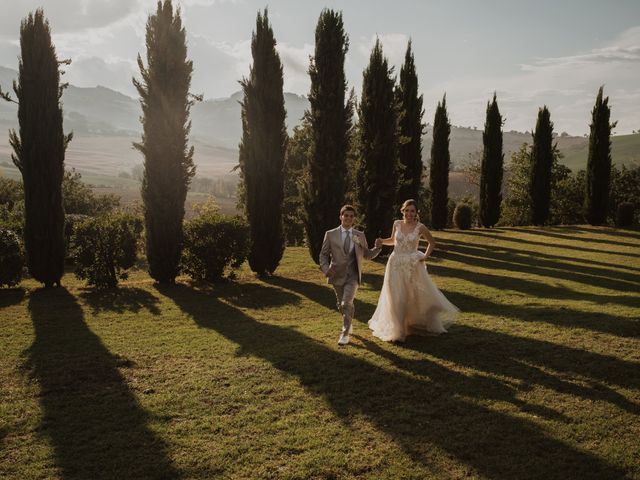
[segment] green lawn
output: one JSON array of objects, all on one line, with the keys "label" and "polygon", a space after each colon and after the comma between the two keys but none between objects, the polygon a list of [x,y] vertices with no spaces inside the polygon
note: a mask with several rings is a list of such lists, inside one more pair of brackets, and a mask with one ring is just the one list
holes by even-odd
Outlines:
[{"label": "green lawn", "polygon": [[557,227],[435,232],[438,248],[429,268],[440,288],[464,313],[446,336],[412,338],[404,344],[384,344],[371,336],[365,323],[374,310],[385,265],[370,261],[357,300],[353,342],[343,349],[336,344],[340,327],[333,296],[304,248],[289,248],[275,277],[262,282],[244,269],[236,282],[206,287],[182,282],[172,287],[156,287],[144,272],[136,272],[116,291],[98,292],[86,288],[69,274],[64,280],[65,288],[45,291],[29,280],[18,289],[0,291],[0,479],[38,479],[389,478],[593,479],[640,478],[640,232],[587,227]]}]

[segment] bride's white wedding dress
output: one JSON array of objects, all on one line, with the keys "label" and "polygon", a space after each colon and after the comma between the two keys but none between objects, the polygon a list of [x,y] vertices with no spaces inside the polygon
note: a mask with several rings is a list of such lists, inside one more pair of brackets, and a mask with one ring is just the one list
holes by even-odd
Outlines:
[{"label": "bride's white wedding dress", "polygon": [[453,323],[459,310],[441,293],[429,275],[425,263],[420,260],[426,255],[418,250],[419,240],[419,222],[411,233],[405,234],[401,231],[402,221],[395,221],[395,246],[387,262],[382,288],[376,310],[368,323],[373,335],[385,341],[404,341],[407,335],[432,335],[446,332],[446,328]]}]

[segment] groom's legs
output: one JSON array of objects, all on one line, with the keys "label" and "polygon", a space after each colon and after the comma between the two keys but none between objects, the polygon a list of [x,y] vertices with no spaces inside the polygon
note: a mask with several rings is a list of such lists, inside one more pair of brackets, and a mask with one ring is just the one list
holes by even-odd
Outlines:
[{"label": "groom's legs", "polygon": [[355,309],[354,305],[354,301],[358,288],[358,281],[350,281],[342,285],[334,285],[337,301],[337,306],[343,318],[343,323],[342,334],[349,334]]}]

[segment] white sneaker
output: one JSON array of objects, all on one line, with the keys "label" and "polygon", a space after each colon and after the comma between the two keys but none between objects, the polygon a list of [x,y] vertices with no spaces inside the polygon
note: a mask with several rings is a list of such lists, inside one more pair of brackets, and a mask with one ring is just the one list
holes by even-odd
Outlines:
[{"label": "white sneaker", "polygon": [[348,344],[349,342],[349,335],[347,334],[341,334],[339,339],[338,341],[338,345],[342,345],[343,346]]}]

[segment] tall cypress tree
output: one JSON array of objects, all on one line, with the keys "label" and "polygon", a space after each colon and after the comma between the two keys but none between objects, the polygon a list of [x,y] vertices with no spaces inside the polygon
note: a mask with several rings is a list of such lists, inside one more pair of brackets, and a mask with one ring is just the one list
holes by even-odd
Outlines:
[{"label": "tall cypress tree", "polygon": [[363,73],[362,95],[359,107],[359,126],[360,144],[359,166],[357,174],[357,195],[360,208],[360,219],[366,230],[368,243],[372,243],[376,237],[387,237],[390,233],[396,207],[398,172],[397,147],[397,106],[394,94],[395,80],[392,76],[393,70],[384,56],[380,42],[377,38],[370,57],[369,64]]},{"label": "tall cypress tree", "polygon": [[431,209],[431,223],[433,228],[437,230],[445,228],[447,224],[448,214],[448,188],[450,163],[449,140],[451,125],[450,125],[446,108],[446,93],[441,103],[439,102],[435,113],[433,131],[433,140],[431,148],[430,171]]},{"label": "tall cypress tree", "polygon": [[146,233],[146,249],[150,276],[160,283],[173,283],[178,274],[183,238],[184,205],[189,184],[195,173],[195,166],[193,162],[193,147],[188,147],[188,138],[191,126],[189,114],[195,98],[189,94],[193,65],[187,58],[186,33],[183,27],[179,10],[174,11],[171,0],[158,1],[156,15],[149,15],[146,28],[147,68],[138,54],[138,63],[142,80],[132,80],[140,96],[143,115],[142,119],[143,129],[142,141],[133,145],[144,155],[144,173],[142,188]]},{"label": "tall cypress tree", "polygon": [[538,110],[539,112],[535,130],[533,134],[533,142],[531,156],[531,174],[529,186],[529,196],[531,203],[531,222],[535,225],[544,225],[548,220],[550,208],[552,170],[554,155],[554,146],[552,145],[553,135],[553,124],[550,120],[550,113],[546,106]]},{"label": "tall cypress tree", "polygon": [[492,101],[487,104],[485,128],[483,134],[483,154],[481,162],[479,214],[480,224],[485,227],[493,227],[498,221],[501,213],[503,168],[504,157],[503,150],[503,135],[502,128],[503,120],[498,107],[495,92]]},{"label": "tall cypress tree", "polygon": [[252,270],[260,275],[273,273],[279,264],[284,251],[283,216],[283,172],[287,140],[283,88],[283,68],[276,48],[276,41],[268,19],[268,12],[265,8],[264,13],[258,12],[251,45],[253,61],[249,76],[241,81],[244,96],[241,107],[243,134],[239,149],[239,163],[245,194],[245,209],[250,224],[252,247],[249,257],[249,264]]},{"label": "tall cypress tree", "polygon": [[[65,243],[63,231],[64,227],[64,214],[62,202],[62,186],[65,150],[73,135],[64,136],[63,127],[63,117],[60,99],[66,84],[61,85],[59,65],[70,61],[58,61],[51,39],[50,28],[42,10],[38,9],[34,14],[30,13],[21,23],[20,34],[21,56],[19,64],[19,81],[13,85],[18,105],[19,134],[12,130],[10,134],[10,143],[15,151],[11,158],[22,173],[25,203],[25,214],[24,237],[29,273],[48,288],[59,283],[64,272]],[[7,93],[0,93],[4,99],[13,101]]]},{"label": "tall cypress tree", "polygon": [[399,108],[399,128],[401,139],[399,146],[400,179],[398,193],[398,205],[407,199],[414,199],[420,201],[421,193],[423,168],[422,155],[422,137],[424,126],[422,121],[424,112],[423,107],[423,96],[418,94],[418,82],[411,42],[409,41],[405,55],[405,59],[400,71],[400,79],[397,91]]},{"label": "tall cypress tree", "polygon": [[351,98],[346,99],[347,82],[344,70],[344,63],[349,44],[344,28],[342,14],[325,8],[318,19],[315,34],[315,52],[310,64],[309,71],[311,82],[309,97],[310,106],[309,117],[312,134],[311,154],[302,191],[304,206],[304,222],[310,255],[317,264],[325,230],[333,227],[338,221],[339,211],[344,202],[347,179],[346,161],[353,110],[353,103]]},{"label": "tall cypress tree", "polygon": [[590,125],[589,150],[587,165],[587,173],[585,197],[586,220],[592,225],[599,225],[605,222],[608,208],[611,172],[611,131],[617,123],[610,123],[610,108],[608,104],[609,97],[603,98],[603,87],[600,87],[592,113],[592,121]]}]

